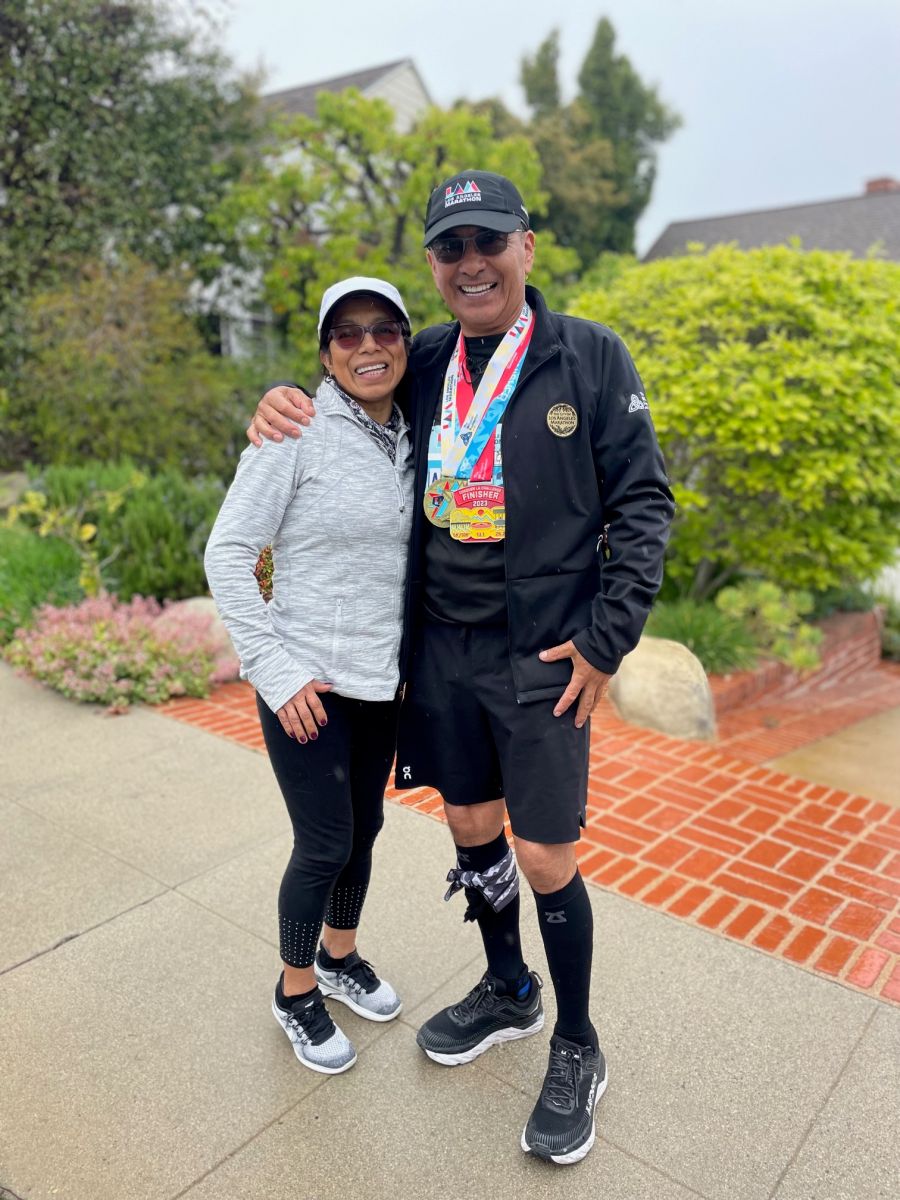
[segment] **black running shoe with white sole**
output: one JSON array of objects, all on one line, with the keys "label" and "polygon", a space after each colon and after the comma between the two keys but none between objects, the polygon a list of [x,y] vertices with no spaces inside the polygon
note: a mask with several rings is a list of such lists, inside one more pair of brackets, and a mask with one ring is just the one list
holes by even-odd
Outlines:
[{"label": "black running shoe with white sole", "polygon": [[315,975],[322,993],[343,1003],[360,1016],[372,1021],[384,1022],[397,1018],[402,1008],[402,1003],[391,985],[378,977],[370,964],[354,950],[344,959],[341,968],[331,970],[322,964],[321,954],[317,954],[314,966]]},{"label": "black running shoe with white sole", "polygon": [[296,1056],[302,1064],[317,1072],[328,1074],[343,1073],[355,1064],[357,1056],[351,1043],[329,1015],[320,992],[316,990],[312,995],[292,1002],[292,997],[284,997],[280,985],[276,989],[272,1007],[273,1014],[291,1041]]},{"label": "black running shoe with white sole", "polygon": [[542,981],[535,972],[529,973],[531,985],[528,995],[522,1000],[502,994],[502,982],[487,971],[480,981],[463,1000],[438,1012],[421,1027],[416,1036],[417,1043],[431,1059],[443,1065],[454,1066],[470,1062],[494,1045],[536,1034],[543,1028],[544,1018],[541,996]]},{"label": "black running shoe with white sole", "polygon": [[594,1112],[597,1103],[606,1089],[608,1080],[606,1065],[602,1051],[578,1045],[554,1034],[551,1039],[549,1063],[539,1098],[522,1134],[521,1145],[524,1151],[561,1165],[572,1165],[584,1158],[593,1146],[595,1138]]}]

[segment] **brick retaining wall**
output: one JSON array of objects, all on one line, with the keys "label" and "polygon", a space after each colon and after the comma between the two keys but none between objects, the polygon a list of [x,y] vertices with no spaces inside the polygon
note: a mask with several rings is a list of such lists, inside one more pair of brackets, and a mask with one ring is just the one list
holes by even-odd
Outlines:
[{"label": "brick retaining wall", "polygon": [[881,630],[883,615],[879,608],[869,612],[835,613],[818,623],[824,634],[821,666],[805,675],[782,663],[770,661],[761,663],[753,670],[721,676],[709,676],[717,717],[734,710],[762,697],[826,689],[837,684],[851,674],[876,666],[881,657]]}]

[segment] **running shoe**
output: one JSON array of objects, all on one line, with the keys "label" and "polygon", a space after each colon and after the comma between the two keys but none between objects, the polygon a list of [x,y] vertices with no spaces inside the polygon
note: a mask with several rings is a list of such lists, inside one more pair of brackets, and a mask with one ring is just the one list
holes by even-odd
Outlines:
[{"label": "running shoe", "polygon": [[329,1015],[319,991],[292,1004],[290,996],[278,1001],[281,989],[277,987],[272,1006],[273,1014],[291,1041],[296,1057],[304,1065],[319,1073],[336,1074],[348,1070],[356,1061],[357,1055],[351,1043]]},{"label": "running shoe", "polygon": [[584,1158],[593,1146],[595,1138],[594,1110],[607,1085],[608,1079],[605,1059],[602,1051],[582,1046],[555,1035],[551,1038],[549,1063],[539,1098],[522,1134],[521,1145],[524,1151],[561,1165],[572,1165]]},{"label": "running shoe", "polygon": [[470,1062],[494,1045],[536,1034],[543,1028],[544,1018],[541,996],[542,981],[534,971],[529,973],[531,985],[528,995],[522,1000],[502,994],[503,982],[487,971],[480,981],[463,1000],[440,1011],[427,1021],[417,1033],[416,1041],[429,1057],[442,1065],[453,1066]]},{"label": "running shoe", "polygon": [[402,1003],[391,985],[378,977],[370,964],[354,950],[344,960],[344,964],[340,969],[330,970],[323,966],[318,953],[314,965],[315,975],[322,993],[343,1003],[360,1016],[372,1021],[385,1022],[394,1019],[402,1010]]}]

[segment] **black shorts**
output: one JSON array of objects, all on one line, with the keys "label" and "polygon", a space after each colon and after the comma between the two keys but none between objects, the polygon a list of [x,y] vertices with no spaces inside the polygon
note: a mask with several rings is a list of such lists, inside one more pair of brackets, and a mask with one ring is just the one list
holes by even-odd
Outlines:
[{"label": "black shorts", "polygon": [[404,701],[401,707],[395,782],[398,789],[425,786],[435,787],[448,805],[471,805],[504,798],[514,836],[541,844],[577,842],[584,824],[588,776],[590,722],[576,730],[574,704],[560,717],[553,717],[554,699],[518,704],[509,659],[507,629],[425,623],[417,637],[411,658]]}]

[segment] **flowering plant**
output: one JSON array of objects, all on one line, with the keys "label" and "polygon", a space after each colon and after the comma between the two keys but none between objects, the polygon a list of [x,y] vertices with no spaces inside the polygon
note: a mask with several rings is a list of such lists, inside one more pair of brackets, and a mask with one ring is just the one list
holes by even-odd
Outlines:
[{"label": "flowering plant", "polygon": [[267,604],[271,602],[274,586],[274,559],[271,545],[263,548],[259,556],[254,572],[262,597]]},{"label": "flowering plant", "polygon": [[18,629],[3,654],[10,663],[72,699],[109,705],[113,711],[124,711],[132,702],[161,703],[175,696],[206,696],[212,683],[228,674],[212,637],[209,616],[187,612],[174,613],[154,600],[135,597],[127,604],[104,592],[75,605],[59,608],[46,605],[37,610],[32,628]]}]

